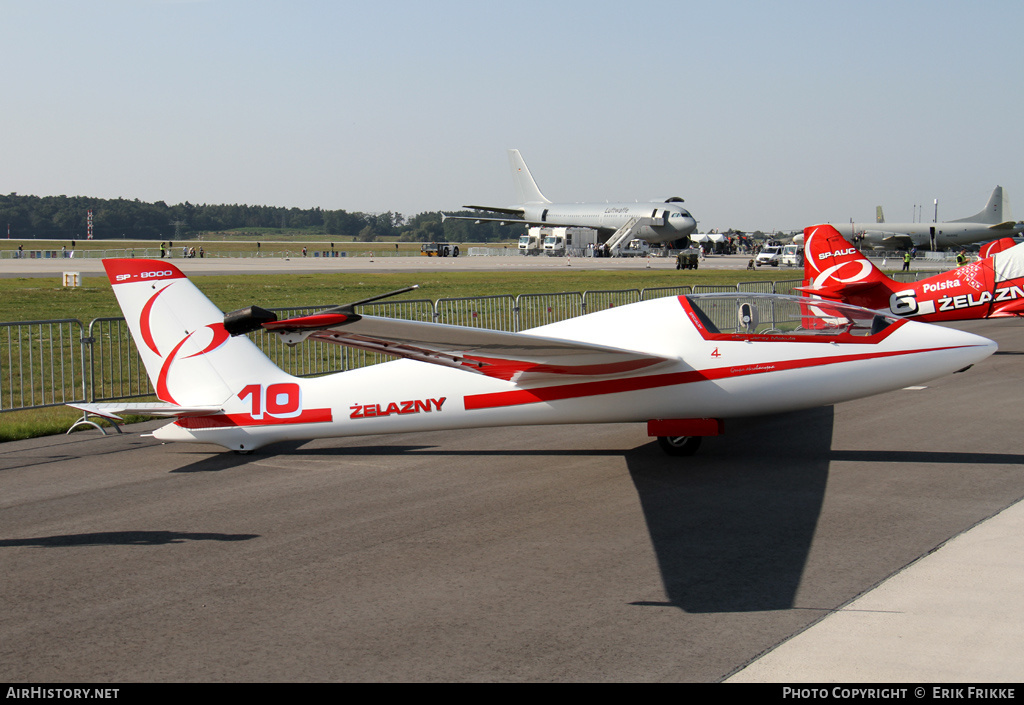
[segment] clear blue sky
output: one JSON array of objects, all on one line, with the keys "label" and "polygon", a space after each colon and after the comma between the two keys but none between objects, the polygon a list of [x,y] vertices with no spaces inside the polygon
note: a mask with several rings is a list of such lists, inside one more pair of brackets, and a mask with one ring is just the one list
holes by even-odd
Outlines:
[{"label": "clear blue sky", "polygon": [[824,221],[872,220],[880,204],[889,220],[910,220],[918,203],[929,220],[938,198],[940,218],[962,217],[981,210],[995,184],[1004,186],[1019,219],[1024,217],[1024,33],[1024,4],[1021,0],[809,2],[771,1],[373,0],[369,2],[196,0],[0,0],[0,193],[118,197],[171,203],[239,203],[403,213],[457,209],[463,204],[509,205],[515,199],[505,149],[519,147],[545,195],[556,201],[642,200],[682,195],[702,229],[793,229]]}]

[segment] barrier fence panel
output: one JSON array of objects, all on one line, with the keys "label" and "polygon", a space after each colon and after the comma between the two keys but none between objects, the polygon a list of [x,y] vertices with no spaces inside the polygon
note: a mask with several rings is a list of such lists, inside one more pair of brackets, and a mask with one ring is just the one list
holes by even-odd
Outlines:
[{"label": "barrier fence panel", "polygon": [[736,290],[739,292],[762,293],[774,294],[774,282],[766,280],[767,281],[743,282],[739,282],[736,286]]},{"label": "barrier fence panel", "polygon": [[405,300],[383,301],[362,305],[357,312],[367,315],[398,319],[430,322],[434,321],[434,303],[429,300]]},{"label": "barrier fence panel", "polygon": [[616,290],[590,291],[584,292],[583,298],[584,302],[584,312],[593,313],[611,308],[639,302],[641,298],[641,292],[635,288],[628,290]]},{"label": "barrier fence panel", "polygon": [[802,286],[804,282],[803,278],[793,280],[780,280],[774,282],[774,286],[773,293],[787,295],[795,295],[800,296],[804,295],[803,293],[795,290],[795,287]]},{"label": "barrier fence panel", "polygon": [[90,323],[88,336],[83,342],[89,347],[90,401],[97,402],[149,396],[155,394],[125,319],[112,317],[95,319]]},{"label": "barrier fence panel", "polygon": [[724,297],[720,299],[710,298],[701,301],[700,306],[721,333],[730,333],[747,332],[741,329],[739,303],[750,303],[756,312],[756,318],[759,324],[757,331],[763,333],[767,329],[781,329],[786,322],[788,314],[781,309],[777,309],[775,301],[761,299],[753,296],[749,297]]},{"label": "barrier fence panel", "polygon": [[83,327],[80,321],[72,319],[0,323],[0,410],[29,409],[86,401],[87,386],[83,350]]},{"label": "barrier fence panel", "polygon": [[893,272],[889,274],[890,278],[895,281],[903,283],[914,282],[943,273],[939,270],[915,270],[906,272]]},{"label": "barrier fence panel", "polygon": [[496,295],[494,296],[438,299],[434,306],[435,320],[440,323],[478,328],[486,328],[505,331],[515,331],[515,298],[510,295]]},{"label": "barrier fence panel", "polygon": [[687,295],[692,293],[692,287],[687,284],[682,286],[645,288],[641,292],[641,300],[648,300],[665,297]]},{"label": "barrier fence panel", "polygon": [[735,332],[738,326],[737,309],[737,304],[734,298],[713,299],[702,300],[699,307],[705,312],[720,332],[727,333]]},{"label": "barrier fence panel", "polygon": [[504,329],[512,331],[522,331],[576,317],[583,314],[583,296],[578,292],[568,292],[566,293],[532,294],[519,295],[516,299],[517,323],[515,328]]},{"label": "barrier fence panel", "polygon": [[721,293],[734,293],[738,291],[737,287],[734,285],[694,285],[692,294]]}]

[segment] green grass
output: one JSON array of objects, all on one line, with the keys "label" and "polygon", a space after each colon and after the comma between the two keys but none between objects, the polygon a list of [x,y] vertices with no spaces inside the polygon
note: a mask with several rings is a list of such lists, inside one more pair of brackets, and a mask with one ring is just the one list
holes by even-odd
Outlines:
[{"label": "green grass", "polygon": [[[43,436],[64,434],[82,416],[82,412],[65,406],[3,412],[0,416],[0,442],[29,439]],[[116,433],[110,422],[93,416],[92,420],[107,429],[107,433]],[[149,420],[145,417],[125,415],[125,423],[135,423]],[[74,431],[90,431],[98,433],[92,426],[84,425]]]},{"label": "green grass", "polygon": [[[343,304],[415,284],[420,290],[400,297],[404,299],[430,299],[513,294],[555,293],[594,290],[638,289],[684,285],[731,285],[741,281],[785,280],[800,278],[797,271],[757,272],[718,270],[679,271],[673,270],[600,271],[560,270],[552,272],[456,272],[438,274],[427,272],[401,273],[331,273],[204,276],[193,279],[198,287],[224,312],[255,304],[267,308]],[[21,321],[75,318],[86,324],[98,317],[117,317],[121,314],[106,276],[83,277],[82,287],[64,289],[57,278],[0,278],[0,300],[4,301],[5,321]]]}]

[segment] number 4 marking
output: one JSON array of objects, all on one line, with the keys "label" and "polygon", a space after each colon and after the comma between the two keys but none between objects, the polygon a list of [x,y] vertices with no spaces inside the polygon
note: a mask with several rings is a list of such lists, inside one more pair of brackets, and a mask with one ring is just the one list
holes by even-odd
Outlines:
[{"label": "number 4 marking", "polygon": [[721,356],[721,354],[718,349],[717,346],[711,354],[712,357],[717,358]]}]

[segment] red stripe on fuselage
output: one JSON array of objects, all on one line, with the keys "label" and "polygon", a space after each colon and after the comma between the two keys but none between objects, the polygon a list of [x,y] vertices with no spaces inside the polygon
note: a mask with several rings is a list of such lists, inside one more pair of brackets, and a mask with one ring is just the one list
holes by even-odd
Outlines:
[{"label": "red stripe on fuselage", "polygon": [[612,380],[606,380],[465,396],[464,401],[466,410],[476,410],[514,406],[644,390],[698,382],[817,367],[829,365],[943,350],[956,349],[962,346],[918,350],[890,351],[773,362],[755,363],[702,370],[697,370]]},{"label": "red stripe on fuselage", "polygon": [[219,414],[178,418],[176,422],[178,426],[192,430],[239,427],[272,426],[311,423],[328,423],[333,421],[333,415],[330,408],[306,410],[297,416],[288,418],[280,418],[269,416],[261,418],[255,418],[248,414]]}]

